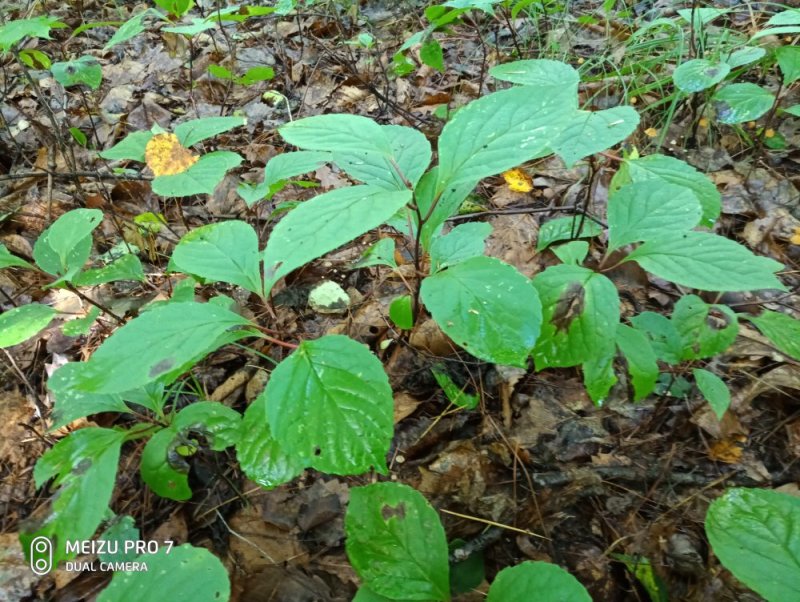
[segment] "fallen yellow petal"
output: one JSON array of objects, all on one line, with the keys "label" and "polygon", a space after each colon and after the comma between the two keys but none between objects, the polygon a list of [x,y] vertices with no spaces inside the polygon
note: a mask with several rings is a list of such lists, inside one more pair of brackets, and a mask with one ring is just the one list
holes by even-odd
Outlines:
[{"label": "fallen yellow petal", "polygon": [[181,145],[176,135],[172,133],[156,134],[149,140],[145,148],[145,157],[146,163],[156,177],[179,174],[187,170],[200,158]]},{"label": "fallen yellow petal", "polygon": [[502,174],[511,191],[525,193],[533,190],[533,184],[531,176],[518,167],[505,172]]}]

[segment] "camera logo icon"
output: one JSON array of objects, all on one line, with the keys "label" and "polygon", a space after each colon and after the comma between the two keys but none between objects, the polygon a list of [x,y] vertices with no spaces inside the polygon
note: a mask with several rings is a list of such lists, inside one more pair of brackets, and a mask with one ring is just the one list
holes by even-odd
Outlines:
[{"label": "camera logo icon", "polygon": [[49,538],[44,536],[38,536],[31,541],[30,546],[30,569],[37,575],[42,576],[47,574],[53,567],[53,545]]}]

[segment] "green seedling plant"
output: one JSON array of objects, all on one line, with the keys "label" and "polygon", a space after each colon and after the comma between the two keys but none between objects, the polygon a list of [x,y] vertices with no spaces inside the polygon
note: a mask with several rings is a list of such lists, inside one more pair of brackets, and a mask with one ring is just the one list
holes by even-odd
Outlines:
[{"label": "green seedling plant", "polygon": [[[467,104],[447,122],[438,141],[438,163],[431,166],[432,150],[427,138],[416,130],[352,115],[320,115],[293,121],[278,129],[285,141],[301,150],[281,154],[266,164],[264,198],[274,186],[330,162],[360,183],[320,194],[285,211],[261,249],[257,232],[244,221],[230,220],[197,228],[183,237],[172,254],[169,270],[192,276],[170,301],[148,307],[105,340],[87,361],[66,363],[47,382],[55,400],[55,426],[105,410],[137,417],[134,427],[81,428],[62,439],[38,461],[34,475],[38,487],[54,477],[51,513],[29,526],[23,544],[42,534],[61,541],[90,538],[99,527],[110,503],[121,445],[145,438],[141,477],[158,495],[177,500],[188,499],[187,460],[201,445],[213,450],[234,449],[243,473],[267,489],[289,481],[308,468],[339,475],[387,474],[386,460],[393,435],[393,395],[381,362],[367,347],[341,334],[300,341],[273,369],[264,392],[241,414],[216,402],[200,400],[180,409],[164,393],[214,350],[247,338],[271,338],[260,324],[242,316],[234,300],[221,294],[206,303],[194,302],[193,281],[229,283],[251,292],[265,302],[281,278],[385,223],[391,224],[412,242],[417,277],[391,315],[400,329],[412,329],[427,312],[454,343],[482,361],[525,368],[582,367],[588,393],[600,404],[616,381],[615,360],[625,358],[637,399],[655,390],[661,365],[693,368],[697,386],[719,413],[727,404],[717,376],[694,363],[721,352],[733,341],[741,316],[690,294],[680,300],[670,319],[653,313],[622,317],[616,286],[605,273],[619,263],[634,261],[657,277],[703,291],[785,289],[775,274],[784,266],[706,230],[720,214],[719,196],[712,183],[685,163],[665,156],[628,156],[613,181],[606,226],[599,229],[574,216],[545,223],[538,243],[562,261],[529,280],[512,266],[483,254],[488,225],[462,224],[445,232],[445,224],[481,180],[532,160],[556,154],[569,165],[623,141],[639,125],[636,110],[623,106],[596,112],[582,111],[578,104],[579,73],[564,63],[533,59],[494,67],[490,74],[513,85]],[[348,554],[372,595],[397,598],[449,600],[445,542],[436,528],[420,529],[413,545],[437,550],[436,573],[407,584],[423,583],[415,594],[372,573],[369,562],[370,529],[408,529],[428,507],[399,486],[380,484],[381,508],[368,505],[369,495],[355,490],[348,514]],[[208,193],[241,158],[209,152],[183,173],[154,178],[153,191],[164,196]],[[752,320],[780,351],[796,358],[798,322],[782,314],[767,312]],[[234,118],[213,118],[178,125],[173,132],[185,148],[242,123]],[[91,246],[91,239],[47,235],[57,249],[59,279],[83,265],[85,253],[70,259],[73,248]],[[152,132],[135,132],[103,154],[105,159],[142,161]],[[516,582],[539,583],[541,567],[513,567],[492,600],[512,599]],[[109,588],[117,596],[142,584],[150,574],[116,574]],[[589,238],[603,235],[608,251],[597,266],[588,267]],[[39,328],[18,317],[17,329],[30,335]],[[18,267],[21,260],[4,250],[5,266]],[[450,394],[467,408],[474,402],[451,390]],[[71,556],[58,544],[57,561]]]}]

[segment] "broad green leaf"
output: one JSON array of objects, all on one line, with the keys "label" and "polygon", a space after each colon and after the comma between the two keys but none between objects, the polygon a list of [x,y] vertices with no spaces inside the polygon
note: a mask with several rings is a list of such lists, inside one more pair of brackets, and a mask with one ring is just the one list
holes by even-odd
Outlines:
[{"label": "broad green leaf", "polygon": [[535,86],[518,86],[482,97],[459,110],[444,127],[438,143],[439,161],[437,195],[466,182],[474,183],[483,178],[500,173],[527,161],[547,155],[551,152],[551,144],[574,116],[575,94],[569,85],[545,93]]},{"label": "broad green leaf", "polygon": [[608,349],[603,355],[592,358],[582,363],[583,378],[584,384],[589,396],[596,405],[601,405],[611,389],[617,381],[613,367],[615,356],[614,349]]},{"label": "broad green leaf", "polygon": [[369,267],[379,265],[385,265],[394,268],[398,268],[395,256],[395,242],[393,238],[389,237],[382,238],[366,250],[358,261],[353,265],[353,269]]},{"label": "broad green leaf", "polygon": [[551,149],[563,159],[567,166],[571,166],[580,159],[605,150],[624,140],[636,129],[640,120],[638,112],[633,107],[621,106],[599,111],[578,111],[571,116],[568,123],[554,139],[551,143]]},{"label": "broad green leaf", "polygon": [[165,387],[163,383],[153,382],[142,387],[120,394],[122,398],[131,403],[139,405],[150,410],[158,415],[163,414],[163,408],[169,396],[165,394]]},{"label": "broad green leaf", "polygon": [[325,151],[300,151],[284,153],[276,156],[269,160],[265,169],[263,182],[253,186],[240,185],[238,191],[249,207],[265,198],[269,199],[286,185],[288,179],[316,170],[320,166],[333,160],[332,153]]},{"label": "broad green leaf", "polygon": [[162,497],[178,501],[183,501],[191,498],[192,492],[188,482],[189,465],[178,453],[175,448],[182,443],[177,440],[177,431],[171,427],[159,431],[148,440],[142,453],[140,465],[140,472],[142,479],[150,488],[153,492]]},{"label": "broad green leaf", "polygon": [[39,536],[44,536],[57,543],[53,547],[53,565],[75,555],[67,553],[64,541],[90,540],[106,514],[114,486],[121,445],[126,432],[96,427],[89,427],[75,431],[59,441],[37,461],[33,473],[36,486],[40,488],[48,480],[55,477],[51,487],[59,489],[52,500],[50,510],[46,518],[31,525],[34,530],[20,535],[20,540],[27,555],[32,540]]},{"label": "broad green leaf", "polygon": [[565,570],[554,564],[538,561],[526,561],[515,566],[505,568],[497,576],[488,591],[487,602],[509,602],[513,600],[527,600],[534,591],[536,599],[545,602],[591,602],[591,598],[585,588],[571,575]]},{"label": "broad green leaf", "polygon": [[[160,7],[175,17],[182,17],[188,10],[194,6],[194,0],[155,0],[155,3]],[[170,28],[164,28],[168,30]]]},{"label": "broad green leaf", "polygon": [[32,265],[26,261],[10,253],[5,245],[0,244],[0,269],[8,267],[19,267],[33,269]]},{"label": "broad green leaf", "polygon": [[671,320],[681,337],[682,345],[682,359],[699,359],[711,357],[725,351],[734,341],[738,332],[738,322],[735,315],[731,309],[724,305],[709,305],[696,295],[686,295],[676,303]]},{"label": "broad green leaf", "polygon": [[783,265],[771,259],[755,255],[745,247],[729,239],[709,233],[692,231],[658,240],[648,241],[629,254],[625,261],[636,261],[646,270],[659,277],[681,285],[707,291],[743,291],[761,289],[787,290],[774,273],[783,269]]},{"label": "broad green leaf", "polygon": [[524,367],[538,337],[542,318],[538,295],[528,279],[512,267],[494,258],[480,256],[466,260],[424,279],[421,288],[421,299],[442,330],[457,344],[476,357],[492,363]]},{"label": "broad green leaf", "polygon": [[659,373],[656,355],[647,336],[640,331],[623,324],[618,324],[617,328],[616,341],[626,360],[634,389],[634,401],[642,400],[654,391]]},{"label": "broad green leaf", "polygon": [[271,433],[266,414],[266,406],[261,400],[256,400],[248,406],[244,414],[236,447],[236,456],[242,470],[249,479],[266,489],[270,489],[292,480],[303,472],[307,460],[286,453]]},{"label": "broad green leaf", "polygon": [[565,264],[578,265],[582,264],[588,255],[589,245],[587,241],[575,240],[564,244],[555,246],[551,249],[556,256]]},{"label": "broad green leaf", "polygon": [[51,64],[51,71],[55,80],[63,86],[68,87],[81,84],[87,85],[91,90],[97,90],[102,82],[102,68],[96,58],[88,55],[84,55],[74,60],[65,62],[59,62]]},{"label": "broad green leaf", "polygon": [[180,124],[174,128],[174,133],[182,145],[188,148],[202,141],[246,124],[245,117],[227,116],[221,117],[207,117],[188,121]]},{"label": "broad green leaf", "polygon": [[50,39],[50,29],[57,27],[65,27],[56,18],[47,16],[34,17],[36,18],[25,19],[9,20],[0,29],[0,50],[6,52],[25,37],[32,37],[44,39]]},{"label": "broad green leaf", "polygon": [[24,49],[19,52],[19,59],[26,65],[34,69],[42,68],[47,69],[51,68],[52,63],[49,57],[44,53],[35,49]]},{"label": "broad green leaf", "polygon": [[143,557],[142,561],[147,563],[148,571],[125,571],[115,572],[108,586],[97,597],[97,602],[142,602],[146,600],[190,600],[194,602],[228,602],[230,595],[230,586],[227,571],[219,559],[206,549],[185,544],[168,550],[167,546],[162,546],[157,553]]},{"label": "broad green leaf", "polygon": [[759,47],[751,47],[749,46],[733,51],[725,61],[732,69],[752,63],[761,59],[766,55],[766,49]]},{"label": "broad green leaf", "polygon": [[54,430],[66,425],[74,420],[88,416],[92,414],[103,412],[132,413],[119,394],[99,394],[83,393],[72,388],[72,380],[80,370],[82,364],[71,362],[61,366],[48,380],[47,387],[52,392],[55,402],[51,417],[53,423],[50,430]]},{"label": "broad green leaf", "polygon": [[731,397],[729,389],[723,380],[713,373],[707,370],[699,368],[694,368],[692,372],[698,388],[704,397],[709,403],[718,419],[722,420],[723,416],[729,407],[731,402]]},{"label": "broad green leaf", "polygon": [[390,144],[391,154],[378,153],[367,150],[355,151],[342,151],[334,150],[333,157],[337,165],[351,176],[367,184],[376,186],[389,190],[406,190],[409,184],[414,187],[430,164],[431,158],[431,146],[424,134],[417,130],[408,127],[393,125],[381,126]]},{"label": "broad green leaf", "polygon": [[97,306],[91,306],[86,316],[82,318],[78,318],[67,322],[62,326],[62,332],[67,336],[71,336],[71,337],[84,335],[88,333],[95,322],[100,315],[101,311]]},{"label": "broad green leaf", "polygon": [[335,474],[358,474],[373,468],[380,472],[386,471],[386,458],[393,432],[393,400],[391,388],[381,362],[363,345],[347,337],[336,335],[329,335],[316,340],[302,342],[297,350],[275,368],[258,403],[265,403],[269,426],[275,438],[288,455],[309,460],[309,465],[318,470]]},{"label": "broad green leaf", "polygon": [[306,150],[366,153],[374,153],[391,156],[391,145],[384,129],[372,120],[363,116],[340,114],[329,114],[309,117],[290,122],[279,128],[279,133],[289,143]]},{"label": "broad green leaf", "polygon": [[694,192],[703,209],[703,215],[700,225],[708,227],[712,226],[719,215],[721,210],[721,195],[712,181],[687,163],[675,158],[657,154],[641,158],[625,160],[612,181],[612,191],[630,182],[654,181],[658,186],[667,183],[689,188]]},{"label": "broad green leaf", "polygon": [[92,356],[73,377],[70,384],[80,391],[98,393],[121,393],[135,389],[155,380],[169,381],[175,379],[203,357],[220,346],[251,334],[237,329],[251,324],[243,317],[212,304],[172,302],[148,311],[121,327],[98,348]]},{"label": "broad green leaf", "polygon": [[96,209],[76,209],[66,213],[60,217],[40,235],[34,246],[33,257],[39,267],[50,274],[61,276],[68,280],[81,268],[87,260],[91,251],[92,240],[91,233],[102,221],[103,215],[101,211]]},{"label": "broad green leaf", "polygon": [[98,537],[98,541],[106,541],[110,542],[105,551],[98,553],[98,559],[102,562],[132,562],[136,560],[135,543],[129,544],[125,542],[135,542],[141,539],[139,530],[135,525],[135,519],[127,515],[118,516],[114,517],[110,523]]},{"label": "broad green leaf", "polygon": [[430,246],[431,272],[435,272],[474,257],[483,256],[485,249],[485,240],[492,231],[491,225],[484,222],[472,222],[456,226],[445,235],[441,235],[434,238]]},{"label": "broad green leaf", "polygon": [[716,105],[717,117],[720,122],[727,124],[736,124],[757,119],[766,113],[771,108],[775,98],[769,91],[753,83],[738,83],[727,85],[716,93],[713,98]]},{"label": "broad green leaf", "polygon": [[138,131],[129,134],[118,143],[109,149],[99,153],[99,156],[108,160],[132,160],[141,162],[145,162],[145,150],[147,144],[153,136],[153,133],[149,131]]},{"label": "broad green leaf", "polygon": [[166,27],[162,28],[162,31],[189,36],[193,36],[205,31],[216,27],[216,23],[201,17],[193,17],[190,24]]},{"label": "broad green leaf", "polygon": [[337,189],[320,195],[299,205],[285,216],[273,229],[264,252],[265,290],[269,291],[277,280],[309,262],[333,250],[381,224],[390,218],[411,199],[411,191],[387,191],[378,187],[365,185]]},{"label": "broad green leaf", "polygon": [[448,548],[444,530],[436,512],[419,492],[403,484],[385,482],[351,489],[349,503],[345,517],[346,549],[349,560],[363,582],[372,592],[395,599],[422,600],[446,600],[450,599],[449,580]]},{"label": "broad green leaf", "polygon": [[782,11],[771,16],[766,25],[774,26],[793,25],[800,25],[800,9],[796,8]]},{"label": "broad green leaf", "polygon": [[685,93],[695,93],[709,88],[716,84],[720,83],[728,74],[732,68],[727,62],[716,62],[705,59],[692,59],[681,64],[673,73],[673,79],[676,86]]},{"label": "broad green leaf", "polygon": [[72,280],[75,285],[80,286],[93,286],[105,283],[125,280],[129,280],[143,282],[145,278],[142,265],[137,256],[133,254],[125,254],[106,266],[101,268],[87,270],[76,275]]},{"label": "broad green leaf", "polygon": [[771,36],[793,35],[799,33],[800,33],[800,26],[795,25],[793,26],[783,26],[764,29],[756,33],[750,38],[749,42],[752,42],[761,38]]},{"label": "broad green leaf", "polygon": [[563,62],[545,59],[534,59],[530,60],[520,60],[491,67],[488,74],[494,78],[522,85],[534,86],[543,93],[549,92],[558,93],[564,89],[572,92],[570,108],[578,110],[578,87],[580,80],[578,72],[571,66]]},{"label": "broad green leaf", "polygon": [[244,159],[236,153],[228,151],[215,151],[204,155],[188,169],[181,173],[156,177],[152,182],[152,189],[154,193],[167,197],[181,197],[199,194],[212,194],[217,186],[223,179],[227,171],[239,165]]},{"label": "broad green leaf", "polygon": [[262,292],[260,266],[260,257],[257,234],[251,226],[245,222],[236,220],[229,220],[200,227],[186,234],[176,246],[170,261],[170,269],[198,276],[207,280],[227,282],[241,287],[260,295]]},{"label": "broad green leaf", "polygon": [[653,180],[630,183],[611,193],[608,202],[609,250],[617,249],[627,244],[661,238],[688,231],[697,226],[701,218],[702,209],[693,191],[686,187]]},{"label": "broad green leaf", "polygon": [[654,312],[646,311],[630,318],[631,322],[635,328],[647,336],[658,359],[673,365],[680,363],[683,349],[681,337],[673,322],[663,315]]},{"label": "broad green leaf", "polygon": [[720,16],[729,12],[729,9],[708,8],[701,7],[693,9],[690,8],[678,9],[677,12],[683,19],[690,23],[691,23],[693,17],[695,26],[704,26]]},{"label": "broad green leaf", "polygon": [[564,240],[569,240],[575,238],[584,238],[593,237],[601,234],[604,229],[594,221],[580,216],[557,218],[544,223],[540,228],[537,240],[537,251],[541,251],[553,243]]},{"label": "broad green leaf", "polygon": [[796,537],[800,524],[800,499],[791,495],[768,490],[739,488],[733,488],[712,503],[706,516],[705,529],[714,553],[725,567],[732,572],[734,576],[766,599],[775,602],[800,599],[800,540]]},{"label": "broad green leaf", "polygon": [[782,46],[775,49],[775,53],[783,76],[783,82],[784,86],[789,86],[800,78],[800,48],[793,46]]},{"label": "broad green leaf", "polygon": [[800,117],[800,104],[796,104],[784,109],[785,112],[797,117]]},{"label": "broad green leaf", "polygon": [[389,310],[389,317],[396,326],[401,329],[410,330],[414,324],[413,303],[410,295],[404,295],[396,297],[391,303]]},{"label": "broad green leaf", "polygon": [[127,41],[144,31],[145,28],[143,22],[145,17],[150,15],[159,16],[156,10],[149,8],[133,16],[124,23],[114,34],[104,47],[104,50],[108,50],[114,46]]},{"label": "broad green leaf", "polygon": [[741,316],[754,323],[757,327],[778,350],[796,360],[800,361],[800,321],[785,314],[767,310],[758,316]]},{"label": "broad green leaf", "polygon": [[242,416],[236,411],[219,402],[211,401],[198,401],[185,407],[175,416],[170,427],[179,431],[189,431],[202,433],[212,451],[221,451],[234,445],[238,439]]},{"label": "broad green leaf", "polygon": [[442,48],[438,41],[432,38],[431,38],[422,44],[420,51],[420,60],[426,65],[442,73],[446,72],[445,71],[444,61]]},{"label": "broad green leaf", "polygon": [[52,307],[36,303],[31,303],[3,312],[0,316],[0,348],[12,347],[30,338],[46,327],[57,313]]},{"label": "broad green leaf", "polygon": [[533,354],[537,370],[549,367],[569,367],[584,363],[594,358],[605,358],[612,354],[615,343],[614,336],[620,316],[619,299],[615,285],[603,275],[579,266],[562,264],[550,267],[536,276],[533,281],[542,303],[543,313],[542,331]]},{"label": "broad green leaf", "polygon": [[[414,198],[423,216],[430,215],[422,228],[421,239],[423,248],[430,249],[431,240],[438,234],[440,228],[449,217],[456,213],[469,194],[477,186],[478,181],[466,181],[447,187],[439,195],[436,190],[439,168],[434,167],[423,175],[415,190]],[[415,212],[411,212],[412,222],[412,228],[416,231],[417,223]],[[405,232],[407,228],[404,227],[401,231]]]}]

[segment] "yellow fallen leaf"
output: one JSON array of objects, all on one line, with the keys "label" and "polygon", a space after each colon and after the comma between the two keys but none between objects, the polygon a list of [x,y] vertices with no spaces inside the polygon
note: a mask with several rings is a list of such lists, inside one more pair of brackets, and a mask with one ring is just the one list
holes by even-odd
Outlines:
[{"label": "yellow fallen leaf", "polygon": [[712,460],[732,464],[740,462],[742,458],[743,451],[747,441],[747,437],[740,434],[735,434],[713,443],[709,451],[709,456]]},{"label": "yellow fallen leaf", "polygon": [[769,128],[764,131],[765,138],[773,138],[775,135],[775,130],[771,128]]},{"label": "yellow fallen leaf", "polygon": [[800,227],[796,227],[793,234],[790,239],[791,244],[798,245],[800,245]]},{"label": "yellow fallen leaf", "polygon": [[644,131],[645,135],[649,137],[649,138],[653,138],[657,137],[659,132],[656,128],[652,127],[648,128]]},{"label": "yellow fallen leaf", "polygon": [[707,128],[709,124],[709,120],[707,118],[703,117],[701,118],[700,118],[698,122],[698,126],[702,128]]},{"label": "yellow fallen leaf", "polygon": [[155,134],[148,142],[145,149],[145,157],[146,163],[156,177],[178,174],[188,170],[200,157],[191,153],[191,151],[181,145],[176,135],[172,133]]},{"label": "yellow fallen leaf", "polygon": [[505,172],[502,174],[511,191],[525,193],[533,190],[533,185],[532,178],[526,172],[519,168],[515,168]]}]

